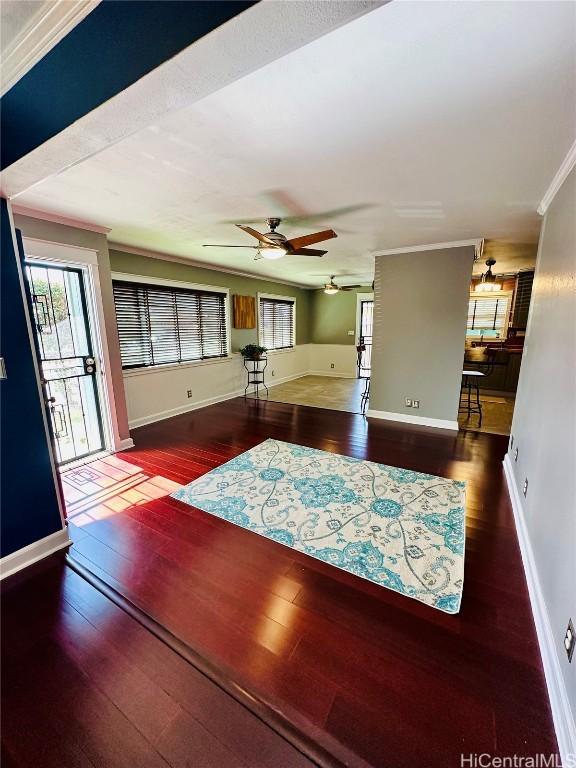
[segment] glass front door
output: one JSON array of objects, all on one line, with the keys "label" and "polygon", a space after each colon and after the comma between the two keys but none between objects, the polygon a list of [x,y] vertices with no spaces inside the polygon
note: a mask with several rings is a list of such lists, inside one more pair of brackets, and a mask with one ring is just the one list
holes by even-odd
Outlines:
[{"label": "glass front door", "polygon": [[26,261],[26,268],[32,300],[33,317],[41,364],[41,371],[53,434],[58,464],[62,465],[104,450],[105,445],[96,375],[97,360],[94,355],[86,298],[85,274],[82,268],[51,265],[35,261]]},{"label": "glass front door", "polygon": [[359,351],[358,360],[358,374],[359,378],[369,378],[371,374],[371,361],[372,345],[373,323],[373,314],[374,302],[371,298],[370,300],[361,300],[360,307]]}]

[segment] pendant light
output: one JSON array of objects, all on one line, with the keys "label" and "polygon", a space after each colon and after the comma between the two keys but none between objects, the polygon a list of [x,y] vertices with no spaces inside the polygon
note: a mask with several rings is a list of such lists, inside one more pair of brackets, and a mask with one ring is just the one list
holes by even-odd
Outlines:
[{"label": "pendant light", "polygon": [[492,266],[496,263],[495,259],[490,258],[485,261],[488,268],[486,272],[481,275],[481,281],[475,286],[475,292],[494,292],[502,290],[502,284],[498,282],[496,277],[492,272]]}]

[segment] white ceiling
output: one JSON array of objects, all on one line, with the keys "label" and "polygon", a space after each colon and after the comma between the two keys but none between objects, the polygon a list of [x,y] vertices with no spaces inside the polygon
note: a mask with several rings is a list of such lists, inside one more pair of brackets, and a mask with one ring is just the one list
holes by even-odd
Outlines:
[{"label": "white ceiling", "polygon": [[[403,2],[395,0],[146,128],[17,196],[17,204],[110,227],[110,241],[309,285],[319,285],[332,273],[371,281],[374,252],[404,246],[481,237],[530,242],[537,238],[540,220],[535,210],[576,135],[576,4],[571,2]],[[312,214],[353,204],[366,207],[337,218],[321,218],[311,226],[280,226],[288,237],[332,225],[340,237],[325,244],[330,252],[322,259],[299,257],[254,262],[251,250],[202,249],[202,243],[252,244],[249,237],[225,221],[280,215],[293,208]]]}]

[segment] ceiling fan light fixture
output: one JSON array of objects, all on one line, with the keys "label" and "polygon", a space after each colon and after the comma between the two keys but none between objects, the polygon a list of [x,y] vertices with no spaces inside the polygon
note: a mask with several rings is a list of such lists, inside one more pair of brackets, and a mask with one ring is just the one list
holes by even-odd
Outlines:
[{"label": "ceiling fan light fixture", "polygon": [[279,247],[261,247],[259,250],[259,254],[264,258],[270,260],[276,260],[281,258],[285,256],[287,252],[286,249]]},{"label": "ceiling fan light fixture", "polygon": [[496,277],[492,272],[491,267],[497,262],[493,259],[487,259],[485,263],[488,267],[487,271],[482,274],[480,282],[475,286],[475,292],[494,292],[502,290],[502,284],[498,282]]},{"label": "ceiling fan light fixture", "polygon": [[324,293],[328,295],[333,295],[339,293],[339,288],[335,285],[331,285],[329,284],[324,287]]}]

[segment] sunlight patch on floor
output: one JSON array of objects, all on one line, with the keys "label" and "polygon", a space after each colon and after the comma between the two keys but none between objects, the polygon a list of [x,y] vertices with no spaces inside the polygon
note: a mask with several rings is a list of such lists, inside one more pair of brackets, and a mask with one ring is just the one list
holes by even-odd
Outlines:
[{"label": "sunlight patch on floor", "polygon": [[133,506],[144,504],[152,500],[163,498],[182,486],[159,475],[152,476],[143,471],[138,465],[124,461],[115,455],[111,455],[78,468],[63,472],[61,476],[63,491],[69,520],[79,527],[113,516]]}]

